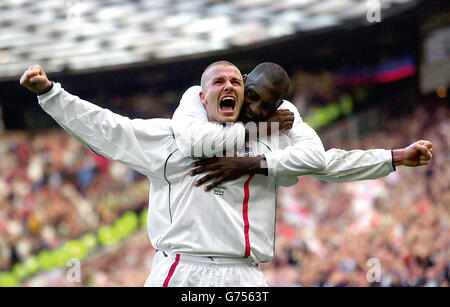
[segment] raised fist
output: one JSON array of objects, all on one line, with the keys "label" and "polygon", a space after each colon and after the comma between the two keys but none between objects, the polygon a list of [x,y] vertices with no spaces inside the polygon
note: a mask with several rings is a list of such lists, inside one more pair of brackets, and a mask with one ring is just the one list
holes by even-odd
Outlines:
[{"label": "raised fist", "polygon": [[48,79],[45,73],[40,65],[35,65],[29,67],[20,78],[20,84],[24,87],[35,93],[40,94],[47,92],[51,88],[52,84]]},{"label": "raised fist", "polygon": [[427,140],[421,140],[416,142],[415,142],[403,149],[398,150],[394,150],[394,165],[402,165],[410,167],[422,166],[423,165],[428,165],[430,160],[432,159],[432,143]]}]

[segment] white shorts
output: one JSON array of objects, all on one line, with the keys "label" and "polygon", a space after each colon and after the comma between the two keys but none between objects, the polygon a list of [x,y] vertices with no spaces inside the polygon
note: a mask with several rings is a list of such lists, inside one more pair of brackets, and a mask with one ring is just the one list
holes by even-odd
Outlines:
[{"label": "white shorts", "polygon": [[178,254],[174,255],[159,251],[155,255],[153,260],[151,272],[145,283],[145,287],[267,287],[263,273],[256,264],[245,258],[238,258],[196,257],[184,254]]}]

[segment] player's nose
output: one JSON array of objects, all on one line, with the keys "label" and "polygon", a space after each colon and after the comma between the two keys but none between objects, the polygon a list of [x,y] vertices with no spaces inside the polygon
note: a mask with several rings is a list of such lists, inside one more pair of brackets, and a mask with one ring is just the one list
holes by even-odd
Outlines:
[{"label": "player's nose", "polygon": [[225,92],[229,92],[233,91],[233,87],[230,81],[226,81],[224,85],[224,90]]}]

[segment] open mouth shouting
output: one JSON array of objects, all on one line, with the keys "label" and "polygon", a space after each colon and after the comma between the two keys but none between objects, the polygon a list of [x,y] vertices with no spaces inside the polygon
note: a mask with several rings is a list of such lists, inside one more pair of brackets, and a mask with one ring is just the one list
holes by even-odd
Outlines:
[{"label": "open mouth shouting", "polygon": [[230,116],[234,115],[235,106],[236,104],[235,97],[231,96],[226,96],[222,98],[219,104],[220,110],[222,114],[226,116]]}]

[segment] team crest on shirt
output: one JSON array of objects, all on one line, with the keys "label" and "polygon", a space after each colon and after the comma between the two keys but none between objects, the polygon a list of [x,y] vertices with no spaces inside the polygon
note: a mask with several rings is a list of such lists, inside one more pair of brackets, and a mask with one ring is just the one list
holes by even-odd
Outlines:
[{"label": "team crest on shirt", "polygon": [[[252,157],[256,156],[255,152],[253,151],[252,147],[245,146],[245,148],[239,149],[238,149],[236,153],[237,157]],[[219,185],[212,189],[212,190],[215,195],[220,196],[224,196],[225,191],[227,190],[226,186],[222,185]]]},{"label": "team crest on shirt", "polygon": [[247,147],[239,149],[238,149],[237,153],[236,153],[238,157],[252,157],[256,156],[256,155],[253,150],[252,147]]}]

